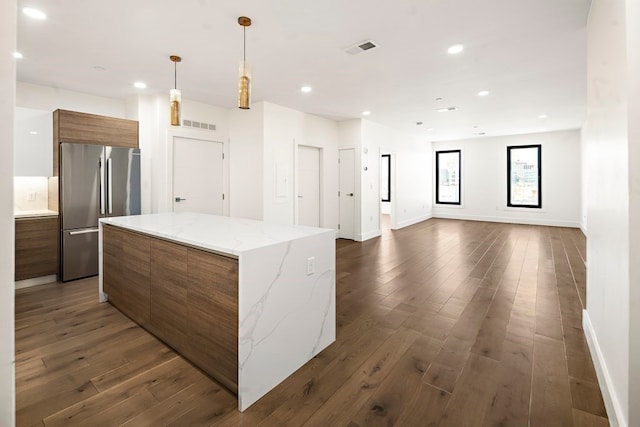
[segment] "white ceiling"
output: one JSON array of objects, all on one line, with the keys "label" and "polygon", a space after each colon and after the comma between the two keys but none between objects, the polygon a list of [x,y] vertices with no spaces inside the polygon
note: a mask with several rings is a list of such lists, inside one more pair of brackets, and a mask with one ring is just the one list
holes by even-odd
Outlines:
[{"label": "white ceiling", "polygon": [[[488,136],[576,128],[582,125],[586,116],[586,24],[590,0],[183,0],[62,0],[19,0],[19,7],[35,7],[45,12],[49,18],[38,22],[18,12],[18,50],[24,54],[17,67],[17,80],[126,100],[142,92],[131,85],[138,80],[149,84],[143,93],[167,93],[173,85],[173,65],[168,56],[175,53],[184,59],[178,66],[178,85],[185,98],[230,108],[236,104],[238,65],[242,55],[242,29],[237,22],[238,15],[250,16],[254,24],[247,29],[247,59],[253,67],[252,102],[266,101],[338,120],[361,117],[362,110],[371,110],[370,120],[422,135],[431,140],[470,138],[475,132],[486,132]],[[343,52],[347,47],[370,38],[380,47],[354,56]],[[462,43],[466,49],[455,57],[445,52],[450,45]],[[302,94],[299,89],[304,83],[314,87],[311,94]],[[435,109],[456,105],[456,112],[438,113]],[[488,97],[477,97],[478,90],[491,90]]]}]

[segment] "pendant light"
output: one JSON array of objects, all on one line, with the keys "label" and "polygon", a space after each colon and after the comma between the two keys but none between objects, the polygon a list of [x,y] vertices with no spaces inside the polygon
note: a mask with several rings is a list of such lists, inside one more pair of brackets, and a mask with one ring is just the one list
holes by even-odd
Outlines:
[{"label": "pendant light", "polygon": [[243,16],[238,18],[238,22],[243,28],[243,59],[240,64],[239,71],[239,83],[238,104],[238,108],[243,109],[250,109],[251,99],[251,77],[249,65],[246,60],[246,27],[251,26],[251,19]]},{"label": "pendant light", "polygon": [[177,63],[181,61],[181,57],[175,55],[171,55],[170,58],[174,65],[174,89],[170,90],[171,116],[171,126],[180,126],[181,122],[180,112],[181,96],[181,91],[177,89]]}]

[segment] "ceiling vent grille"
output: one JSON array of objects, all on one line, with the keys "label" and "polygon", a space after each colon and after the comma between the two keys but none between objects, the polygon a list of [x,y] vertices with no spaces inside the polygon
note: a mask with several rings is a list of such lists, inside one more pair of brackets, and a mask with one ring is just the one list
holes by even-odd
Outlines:
[{"label": "ceiling vent grille", "polygon": [[352,46],[345,49],[345,52],[351,55],[355,55],[375,48],[378,47],[376,43],[371,40],[367,40]]},{"label": "ceiling vent grille", "polygon": [[189,127],[201,129],[206,130],[214,131],[216,130],[216,126],[217,125],[208,123],[190,120],[184,119],[182,123],[183,127]]}]

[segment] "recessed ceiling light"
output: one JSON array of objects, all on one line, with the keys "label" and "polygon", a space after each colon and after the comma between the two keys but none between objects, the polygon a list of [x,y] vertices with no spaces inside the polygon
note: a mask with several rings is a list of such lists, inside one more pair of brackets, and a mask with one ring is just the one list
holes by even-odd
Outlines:
[{"label": "recessed ceiling light", "polygon": [[135,88],[142,89],[144,89],[148,86],[143,82],[136,82],[133,84]]},{"label": "recessed ceiling light", "polygon": [[435,98],[435,101],[441,101],[444,99],[442,97],[439,97]]},{"label": "recessed ceiling light", "polygon": [[487,90],[482,90],[478,92],[477,95],[483,97],[489,95],[490,92]]},{"label": "recessed ceiling light", "polygon": [[46,19],[46,14],[41,11],[37,9],[26,7],[22,9],[23,13],[28,16],[35,19],[42,20]]},{"label": "recessed ceiling light", "polygon": [[457,110],[457,107],[453,106],[449,106],[451,107],[448,107],[437,109],[437,112],[444,112],[453,111]]},{"label": "recessed ceiling light", "polygon": [[92,67],[92,68],[97,71],[105,71],[106,69],[107,68],[97,65],[95,66]]},{"label": "recessed ceiling light", "polygon": [[371,115],[371,111],[363,111],[362,114],[363,116],[367,116]]},{"label": "recessed ceiling light", "polygon": [[21,59],[23,58],[23,54],[19,52],[17,52],[17,51],[13,53],[13,57],[17,59]]},{"label": "recessed ceiling light", "polygon": [[30,131],[29,133],[32,135],[36,135],[39,133],[36,131]]},{"label": "recessed ceiling light", "polygon": [[434,128],[427,128],[426,130],[430,132],[434,130]]},{"label": "recessed ceiling light", "polygon": [[449,47],[447,51],[450,54],[457,54],[463,51],[464,50],[464,46],[461,44],[457,44]]},{"label": "recessed ceiling light", "polygon": [[537,117],[540,119],[546,119],[548,116],[546,114],[542,114]]},{"label": "recessed ceiling light", "polygon": [[419,126],[423,125],[423,122],[421,121],[419,121],[415,123],[417,124],[415,125]]},{"label": "recessed ceiling light", "polygon": [[312,87],[310,86],[302,86],[300,89],[301,92],[306,93],[310,93],[312,91]]}]

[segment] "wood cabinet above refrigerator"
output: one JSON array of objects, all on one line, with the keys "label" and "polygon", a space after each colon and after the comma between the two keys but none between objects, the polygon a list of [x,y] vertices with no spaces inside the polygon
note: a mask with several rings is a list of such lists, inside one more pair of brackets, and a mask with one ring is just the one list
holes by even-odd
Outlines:
[{"label": "wood cabinet above refrigerator", "polygon": [[132,148],[139,148],[139,133],[137,121],[91,114],[58,109],[53,114],[53,124],[54,176],[58,176],[58,147],[61,142],[102,145]]}]

